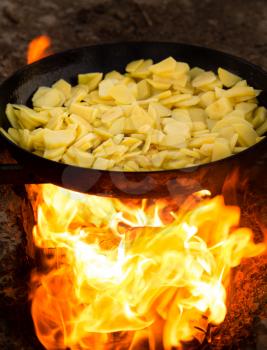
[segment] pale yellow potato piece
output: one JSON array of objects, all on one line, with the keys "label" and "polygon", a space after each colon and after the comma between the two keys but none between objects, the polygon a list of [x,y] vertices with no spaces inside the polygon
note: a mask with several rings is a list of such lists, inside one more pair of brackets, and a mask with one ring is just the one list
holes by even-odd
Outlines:
[{"label": "pale yellow potato piece", "polygon": [[150,69],[149,71],[150,66],[152,66],[153,62],[151,59],[146,59],[148,60],[145,60],[139,65],[137,69],[130,73],[132,77],[136,78],[140,78],[142,79],[148,77],[151,73]]},{"label": "pale yellow potato piece", "polygon": [[114,107],[108,108],[106,112],[103,112],[105,113],[101,115],[101,121],[106,124],[110,124],[123,115],[123,111],[121,107],[118,106]]},{"label": "pale yellow potato piece", "polygon": [[113,167],[115,163],[113,160],[109,160],[101,157],[98,157],[93,164],[92,168],[102,170],[107,170]]},{"label": "pale yellow potato piece", "polygon": [[118,84],[114,86],[109,90],[109,95],[115,99],[116,103],[121,104],[130,104],[134,102],[135,101],[135,97],[134,96],[128,87],[122,84]]},{"label": "pale yellow potato piece", "polygon": [[79,116],[74,114],[72,114],[65,120],[69,123],[74,125],[76,129],[76,137],[79,138],[87,134],[93,130],[93,128],[86,120]]},{"label": "pale yellow potato piece", "polygon": [[220,119],[226,115],[230,112],[231,112],[233,108],[232,104],[228,98],[224,97],[223,97],[211,104],[205,110],[207,114],[210,119]]},{"label": "pale yellow potato piece", "polygon": [[79,166],[81,167],[90,168],[92,165],[95,159],[93,155],[91,153],[83,151],[79,149],[72,146],[73,151],[73,155],[75,159],[75,163]]},{"label": "pale yellow potato piece", "polygon": [[199,152],[205,156],[211,156],[213,151],[214,144],[212,143],[205,143],[203,144],[202,144],[199,150]]},{"label": "pale yellow potato piece", "polygon": [[136,71],[144,62],[144,59],[139,59],[141,60],[136,60],[131,62],[127,65],[125,69],[127,73],[128,72],[131,73]]},{"label": "pale yellow potato piece", "polygon": [[126,79],[124,75],[115,70],[114,70],[112,71],[111,71],[106,74],[105,75],[105,79],[110,79],[125,80],[130,78],[127,77]]},{"label": "pale yellow potato piece", "polygon": [[129,161],[127,161],[124,166],[123,169],[125,171],[139,171],[139,167],[137,163],[135,161],[131,160]]},{"label": "pale yellow potato piece", "polygon": [[213,146],[211,158],[212,161],[216,161],[230,156],[232,154],[231,150],[229,146],[226,142],[221,142],[218,140],[217,142],[216,140]]},{"label": "pale yellow potato piece", "polygon": [[188,109],[187,109],[176,108],[172,110],[172,117],[178,121],[180,121],[190,123],[191,121],[190,115]]},{"label": "pale yellow potato piece", "polygon": [[60,148],[50,149],[45,149],[43,155],[43,157],[54,161],[60,161],[65,153],[66,147],[58,147]]},{"label": "pale yellow potato piece", "polygon": [[208,133],[210,131],[206,129],[206,124],[205,123],[200,121],[195,121],[197,122],[193,122],[192,125],[192,131],[196,132],[197,131],[203,133],[203,129],[204,131],[207,130]]},{"label": "pale yellow potato piece", "polygon": [[160,74],[165,73],[172,72],[175,70],[176,66],[176,60],[171,57],[169,57],[156,64],[150,66],[149,69],[152,73],[156,74]]},{"label": "pale yellow potato piece", "polygon": [[25,128],[31,130],[35,129],[36,127],[45,125],[48,122],[49,118],[48,116],[37,112],[27,106],[14,104],[13,107],[15,108],[15,112],[16,114],[20,124]]},{"label": "pale yellow potato piece", "polygon": [[163,140],[165,135],[162,131],[153,129],[151,133],[151,143],[154,144],[158,145],[160,146]]},{"label": "pale yellow potato piece", "polygon": [[203,93],[202,93],[200,97],[200,103],[203,108],[206,108],[207,107],[214,102],[215,102],[216,97],[214,91],[208,91]]},{"label": "pale yellow potato piece", "polygon": [[37,150],[38,151],[43,151],[45,149],[44,140],[44,130],[46,130],[42,128],[38,128],[31,132],[32,145],[33,149]]},{"label": "pale yellow potato piece", "polygon": [[200,88],[201,87],[209,84],[214,82],[216,80],[216,76],[213,72],[209,71],[205,72],[204,72],[196,76],[192,81],[192,86],[196,88]]},{"label": "pale yellow potato piece", "polygon": [[236,104],[235,109],[238,110],[242,111],[246,115],[251,112],[252,112],[257,108],[257,104],[255,103],[246,102],[243,102]]},{"label": "pale yellow potato piece", "polygon": [[198,87],[198,90],[205,92],[210,91],[215,91],[216,87],[217,89],[219,88],[220,90],[223,86],[220,80],[218,79],[217,79],[211,83]]},{"label": "pale yellow potato piece", "polygon": [[137,94],[136,98],[139,100],[145,99],[149,98],[151,93],[151,89],[150,86],[146,80],[141,80],[141,81],[137,83]]},{"label": "pale yellow potato piece", "polygon": [[254,88],[247,86],[235,86],[230,89],[225,91],[225,97],[234,98],[238,97],[239,98],[244,97],[247,99],[251,98],[256,96],[256,92],[254,89]]},{"label": "pale yellow potato piece", "polygon": [[192,94],[173,94],[172,96],[162,99],[161,102],[164,105],[168,106],[170,109],[173,106],[175,106],[180,102],[191,99],[192,98]]},{"label": "pale yellow potato piece", "polygon": [[166,90],[170,88],[171,84],[171,83],[162,82],[150,79],[147,79],[147,81],[154,89],[161,90]]},{"label": "pale yellow potato piece", "polygon": [[16,114],[15,113],[13,105],[9,103],[10,104],[7,104],[5,112],[10,123],[13,128],[19,128],[19,125]]},{"label": "pale yellow potato piece", "polygon": [[72,88],[71,95],[69,99],[65,101],[65,106],[69,107],[70,105],[74,103],[81,102],[86,96],[88,92],[88,89],[86,85],[77,85],[76,87]]},{"label": "pale yellow potato piece", "polygon": [[110,93],[109,93],[111,88],[117,83],[118,83],[118,80],[116,79],[105,79],[99,83],[99,96],[103,98],[108,97],[110,97]]},{"label": "pale yellow potato piece", "polygon": [[234,85],[239,81],[242,79],[238,76],[222,68],[219,68],[218,70],[218,74],[219,78],[224,86],[228,87],[228,88],[233,86]]},{"label": "pale yellow potato piece", "polygon": [[186,93],[187,88],[188,90],[190,89],[190,93],[193,93],[192,88],[189,88],[188,84],[189,78],[187,74],[184,74],[173,80],[172,85],[174,90],[178,90],[184,93]]},{"label": "pale yellow potato piece", "polygon": [[165,159],[166,155],[166,151],[162,151],[152,155],[151,158],[151,162],[153,167],[154,166],[156,168],[161,168],[162,165]]},{"label": "pale yellow potato piece", "polygon": [[194,80],[196,77],[205,72],[206,71],[201,68],[197,67],[193,67],[189,72],[189,76],[191,77],[191,80]]},{"label": "pale yellow potato piece", "polygon": [[47,130],[48,129],[55,130],[59,130],[63,128],[64,119],[67,117],[67,114],[63,114],[61,115],[56,115],[50,118],[50,119],[46,125]]},{"label": "pale yellow potato piece", "polygon": [[12,140],[19,145],[20,143],[20,138],[19,129],[11,128],[9,128],[8,131],[8,133]]},{"label": "pale yellow potato piece", "polygon": [[36,107],[46,108],[47,107],[55,107],[62,106],[65,100],[65,95],[59,90],[55,88],[44,87],[40,87],[36,92],[32,98],[33,106]]},{"label": "pale yellow potato piece", "polygon": [[134,130],[138,130],[140,128],[145,125],[153,126],[154,122],[153,118],[141,107],[137,106],[135,106],[132,112],[132,114],[130,118],[129,119],[132,124]]},{"label": "pale yellow potato piece", "polygon": [[66,81],[63,79],[61,79],[52,85],[52,89],[53,88],[57,89],[63,93],[66,99],[68,99],[69,98],[71,94],[71,90],[72,88],[70,84]]},{"label": "pale yellow potato piece", "polygon": [[121,118],[116,119],[109,128],[108,130],[111,134],[116,135],[124,132],[125,125],[126,119],[125,117],[121,117]]},{"label": "pale yellow potato piece", "polygon": [[265,135],[263,134],[267,133],[267,119],[260,127],[256,129],[257,134],[260,136]]},{"label": "pale yellow potato piece", "polygon": [[252,123],[253,127],[256,129],[260,127],[264,122],[266,119],[267,121],[267,111],[265,107],[258,107],[255,112],[254,117]]},{"label": "pale yellow potato piece", "polygon": [[32,139],[30,131],[26,129],[20,129],[18,130],[19,134],[19,138],[20,138],[19,144],[24,148],[30,151],[32,151]]},{"label": "pale yellow potato piece", "polygon": [[158,117],[161,118],[170,116],[172,113],[171,109],[170,109],[166,107],[160,103],[156,102],[153,102],[149,104],[148,111],[149,113],[149,108],[153,107],[154,108],[156,112]]},{"label": "pale yellow potato piece", "polygon": [[175,107],[188,107],[197,105],[200,101],[200,98],[197,96],[192,96],[191,98],[181,101],[175,103]]},{"label": "pale yellow potato piece", "polygon": [[75,114],[78,115],[83,118],[90,123],[92,123],[96,118],[99,113],[98,112],[96,108],[79,103],[72,103],[69,108],[69,113]]},{"label": "pale yellow potato piece", "polygon": [[238,135],[238,139],[239,143],[243,146],[247,146],[247,147],[251,146],[256,143],[256,140],[258,136],[257,132],[251,127],[253,126],[248,126],[247,124],[241,123],[235,123],[234,122],[233,127]]},{"label": "pale yellow potato piece", "polygon": [[77,140],[73,145],[73,147],[74,147],[81,150],[82,151],[87,151],[92,148],[95,144],[95,141],[99,138],[93,133],[89,133],[85,135]]},{"label": "pale yellow potato piece", "polygon": [[68,146],[75,140],[76,136],[76,131],[71,129],[61,130],[56,131],[48,129],[46,129],[45,128],[43,137],[44,139],[44,145],[46,149],[53,149],[61,147],[66,147]]}]

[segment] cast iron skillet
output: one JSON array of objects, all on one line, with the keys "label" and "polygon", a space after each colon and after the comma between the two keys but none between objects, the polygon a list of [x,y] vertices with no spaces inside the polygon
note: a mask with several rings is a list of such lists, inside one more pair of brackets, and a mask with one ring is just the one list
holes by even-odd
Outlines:
[{"label": "cast iron skillet", "polygon": [[[256,145],[236,155],[229,158],[204,165],[169,171],[137,172],[120,172],[95,170],[66,165],[39,157],[17,146],[2,136],[1,137],[18,163],[14,165],[0,165],[0,183],[53,183],[71,189],[88,193],[100,195],[132,197],[155,197],[186,194],[205,188],[209,189],[215,194],[220,193],[224,182],[237,168],[243,177],[257,177],[262,174],[260,181],[264,180],[265,173],[267,166],[267,138]],[[31,97],[38,87],[42,85],[49,86],[57,80],[63,78],[70,82],[75,84],[77,74],[96,71],[107,72],[111,70],[117,70],[122,71],[129,61],[141,58],[152,58],[155,62],[172,55],[175,59],[189,63],[191,67],[196,66],[215,71],[221,66],[239,75],[254,87],[263,90],[259,99],[261,104],[267,106],[267,73],[258,67],[231,55],[207,48],[175,43],[144,42],[140,43],[121,43],[100,45],[75,49],[56,54],[20,69],[0,86],[0,125],[8,129],[9,123],[5,114],[6,103],[12,103],[29,104]]]}]

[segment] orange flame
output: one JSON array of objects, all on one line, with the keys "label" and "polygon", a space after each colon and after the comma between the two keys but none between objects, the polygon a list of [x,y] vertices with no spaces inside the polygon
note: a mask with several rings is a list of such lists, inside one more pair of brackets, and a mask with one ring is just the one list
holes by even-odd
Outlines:
[{"label": "orange flame", "polygon": [[208,323],[219,324],[224,320],[226,313],[226,294],[231,268],[239,265],[242,259],[262,254],[266,248],[264,243],[254,244],[252,231],[247,228],[238,228],[240,212],[238,207],[226,206],[222,196],[207,199],[208,191],[201,191],[188,199],[180,209],[171,213],[172,220],[164,220],[164,201],[155,202],[143,201],[137,205],[127,203],[116,199],[105,198],[77,193],[51,185],[29,185],[28,192],[36,206],[37,224],[34,228],[33,233],[36,246],[42,249],[45,253],[43,270],[34,272],[32,276],[32,314],[37,336],[46,349],[69,349],[93,350],[122,349],[139,350],[145,342],[151,350],[161,348],[168,350],[181,347],[182,342],[198,338],[201,328],[204,333]]},{"label": "orange flame", "polygon": [[41,35],[35,38],[29,43],[27,53],[27,63],[29,64],[34,62],[49,55],[50,54],[48,50],[50,48],[51,44],[51,38],[46,35]]}]

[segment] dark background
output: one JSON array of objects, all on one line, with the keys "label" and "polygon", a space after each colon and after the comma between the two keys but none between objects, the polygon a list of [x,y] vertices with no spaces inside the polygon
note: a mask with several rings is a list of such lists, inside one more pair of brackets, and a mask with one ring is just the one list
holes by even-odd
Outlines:
[{"label": "dark background", "polygon": [[[51,36],[53,52],[96,43],[133,40],[158,40],[191,43],[219,49],[245,58],[267,69],[267,0],[97,0],[0,0],[0,82],[26,63],[26,50],[29,41],[42,33]],[[25,234],[22,225],[22,212],[27,212],[23,195],[23,189],[12,186],[0,186],[0,350],[36,350],[40,348],[33,332],[27,301],[28,295],[27,283],[32,262],[27,256],[25,248],[26,244]],[[267,299],[266,259],[262,257],[253,259],[241,266],[235,275],[233,291],[230,296],[232,306],[214,344],[213,349],[241,349],[252,350],[256,349],[256,342],[260,335],[261,346],[256,350],[266,349],[267,340],[264,334]],[[251,205],[267,219],[266,207],[251,197],[244,216],[244,223],[249,226],[254,226],[250,213]],[[266,193],[261,203],[266,203]]]},{"label": "dark background", "polygon": [[25,53],[28,43],[33,37],[43,33],[49,34],[53,41],[53,50],[56,51],[96,43],[103,42],[133,40],[160,40],[193,43],[223,50],[240,56],[267,68],[267,0],[261,0],[104,0],[0,0],[0,80],[9,75],[19,67],[25,64]]}]

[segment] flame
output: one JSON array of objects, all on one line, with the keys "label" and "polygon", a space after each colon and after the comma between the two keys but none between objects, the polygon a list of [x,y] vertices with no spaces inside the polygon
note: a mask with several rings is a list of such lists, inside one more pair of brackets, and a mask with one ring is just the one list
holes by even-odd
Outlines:
[{"label": "flame", "polygon": [[41,35],[35,38],[29,43],[27,53],[27,63],[29,64],[34,62],[49,55],[50,54],[48,50],[50,48],[51,44],[51,40],[49,36],[45,35]]},{"label": "flame", "polygon": [[198,339],[200,331],[205,335],[208,323],[220,324],[225,319],[227,289],[231,268],[239,265],[242,259],[252,257],[263,253],[266,247],[264,243],[254,244],[252,230],[238,227],[240,215],[239,207],[225,205],[222,195],[209,199],[209,191],[201,191],[188,198],[181,208],[171,212],[167,220],[164,213],[167,204],[163,200],[153,201],[128,202],[77,193],[52,185],[29,185],[28,193],[35,206],[37,223],[33,231],[34,240],[37,247],[43,251],[44,259],[42,268],[32,274],[32,314],[37,336],[46,349],[73,349],[92,350],[123,349],[138,350],[145,343],[150,350],[180,348],[183,342]]}]

